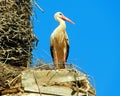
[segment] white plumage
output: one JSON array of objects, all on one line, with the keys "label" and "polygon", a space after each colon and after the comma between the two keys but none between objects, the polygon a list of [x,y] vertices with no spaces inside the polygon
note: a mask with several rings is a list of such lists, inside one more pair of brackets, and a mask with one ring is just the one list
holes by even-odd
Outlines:
[{"label": "white plumage", "polygon": [[75,23],[69,19],[62,14],[61,12],[57,12],[54,16],[55,20],[59,22],[59,26],[55,29],[51,35],[50,42],[50,46],[51,54],[55,67],[56,68],[57,68],[61,69],[66,68],[66,62],[68,57],[69,51],[69,43],[68,36],[66,32],[66,27],[65,20],[73,24]]}]

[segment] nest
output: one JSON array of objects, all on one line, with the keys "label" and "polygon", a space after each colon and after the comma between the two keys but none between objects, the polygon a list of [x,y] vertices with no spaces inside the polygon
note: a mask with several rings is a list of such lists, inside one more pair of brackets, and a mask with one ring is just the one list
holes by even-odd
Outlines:
[{"label": "nest", "polygon": [[[4,70],[4,74],[0,74],[0,95],[3,96],[30,96],[28,95],[35,96],[56,96],[96,96],[96,92],[94,88],[90,83],[90,82],[88,79],[88,75],[74,69],[59,69],[55,70],[49,69],[51,70],[46,70],[46,67],[43,68],[42,66],[46,66],[46,64],[41,64],[43,65],[35,67],[28,69],[25,68],[27,67],[18,67],[5,64],[6,65],[3,65],[0,69],[3,73]],[[39,67],[41,69],[35,69]],[[22,74],[21,72],[22,70]]]},{"label": "nest", "polygon": [[[0,96],[1,96],[1,92],[4,90],[7,91],[5,90],[12,88],[10,87],[14,87],[14,86],[19,84],[20,83],[20,79],[16,80],[16,78],[21,77],[19,75],[21,74],[21,70],[22,72],[25,68],[26,70],[26,67],[22,67],[21,65],[21,67],[15,66],[12,65],[12,66],[8,64],[1,65],[0,63]],[[15,82],[18,81],[19,80],[19,82]]]},{"label": "nest", "polygon": [[38,39],[34,36],[33,32],[32,27],[31,21],[30,23],[30,18],[32,14],[32,5],[31,0],[0,0],[0,63],[5,64],[11,64],[17,66],[27,66],[31,63],[32,51],[32,50],[34,47],[33,41],[34,42]]}]

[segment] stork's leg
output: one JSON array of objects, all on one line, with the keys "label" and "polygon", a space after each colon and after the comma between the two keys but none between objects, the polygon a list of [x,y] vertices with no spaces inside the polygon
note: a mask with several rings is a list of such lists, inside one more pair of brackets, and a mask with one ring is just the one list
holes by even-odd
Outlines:
[{"label": "stork's leg", "polygon": [[58,68],[58,57],[56,51],[55,53],[55,63],[54,61],[55,65],[55,68]]},{"label": "stork's leg", "polygon": [[64,68],[66,68],[66,56],[65,52],[63,57],[64,63]]}]

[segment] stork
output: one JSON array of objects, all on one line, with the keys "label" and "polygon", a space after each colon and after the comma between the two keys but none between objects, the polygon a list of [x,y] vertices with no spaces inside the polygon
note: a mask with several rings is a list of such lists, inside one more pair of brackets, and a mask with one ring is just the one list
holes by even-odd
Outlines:
[{"label": "stork", "polygon": [[66,27],[65,20],[73,24],[75,23],[68,18],[64,16],[61,12],[56,12],[54,16],[55,20],[59,22],[59,26],[56,28],[55,29],[51,35],[50,40],[50,48],[51,54],[55,67],[55,69],[62,69],[66,68],[66,64],[69,52],[69,43],[68,36],[66,32]]}]

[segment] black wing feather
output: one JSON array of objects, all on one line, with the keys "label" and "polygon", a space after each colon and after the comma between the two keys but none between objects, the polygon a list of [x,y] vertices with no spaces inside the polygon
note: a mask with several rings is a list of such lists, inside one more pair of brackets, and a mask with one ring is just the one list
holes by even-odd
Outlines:
[{"label": "black wing feather", "polygon": [[69,47],[70,49],[69,45],[67,45],[67,49],[66,60],[67,61],[69,53]]},{"label": "black wing feather", "polygon": [[53,61],[54,61],[53,49],[53,46],[50,46],[50,50]]}]

